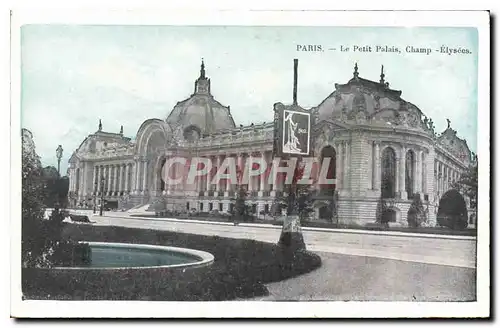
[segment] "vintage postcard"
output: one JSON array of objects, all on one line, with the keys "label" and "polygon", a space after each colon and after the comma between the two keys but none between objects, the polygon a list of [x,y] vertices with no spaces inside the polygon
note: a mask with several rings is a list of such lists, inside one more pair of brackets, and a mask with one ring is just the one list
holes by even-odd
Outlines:
[{"label": "vintage postcard", "polygon": [[64,12],[25,10],[12,13],[12,187],[12,294],[11,315],[15,317],[338,317],[486,317],[490,316],[489,209],[489,12],[180,11]]}]

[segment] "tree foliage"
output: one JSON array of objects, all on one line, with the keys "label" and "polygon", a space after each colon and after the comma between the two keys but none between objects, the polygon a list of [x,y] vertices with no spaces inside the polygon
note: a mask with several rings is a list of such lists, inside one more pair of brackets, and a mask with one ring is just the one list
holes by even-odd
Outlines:
[{"label": "tree foliage", "polygon": [[452,189],[445,193],[441,199],[439,205],[437,216],[437,221],[438,225],[446,227],[453,229],[465,229],[468,224],[467,209],[465,201],[462,195],[456,190]]},{"label": "tree foliage", "polygon": [[412,204],[410,206],[407,217],[408,223],[409,226],[414,228],[419,227],[423,224],[427,222],[427,214],[425,210],[419,193],[416,193],[413,198]]},{"label": "tree foliage", "polygon": [[46,192],[46,188],[39,156],[36,154],[32,140],[25,140],[31,137],[23,133],[22,166],[22,261],[24,266],[41,266],[45,264],[47,260],[43,257],[49,246],[43,236],[43,224],[45,209],[44,201]]},{"label": "tree foliage", "polygon": [[235,204],[234,208],[235,214],[240,220],[243,220],[244,216],[246,216],[248,211],[247,212],[246,200],[248,193],[244,186],[240,185],[237,191],[236,195]]},{"label": "tree foliage", "polygon": [[298,184],[297,182],[303,177],[304,171],[304,166],[297,166],[292,179],[292,184],[287,185],[287,194],[281,194],[276,201],[279,205],[279,209],[284,208],[287,210],[287,215],[297,214],[301,220],[307,220],[314,210],[313,205],[313,192],[311,189],[311,185],[307,184]]},{"label": "tree foliage", "polygon": [[386,213],[388,209],[387,203],[383,197],[380,197],[380,198],[377,204],[376,213],[376,223],[385,224],[385,225],[388,224],[388,220],[386,220],[387,216]]},{"label": "tree foliage", "polygon": [[[21,238],[22,266],[27,267],[50,267],[56,265],[65,265],[77,263],[86,263],[89,259],[89,248],[87,244],[83,245],[64,239],[62,235],[63,223],[66,213],[59,208],[60,204],[56,202],[54,209],[48,219],[45,219],[46,201],[50,198],[49,193],[50,189],[47,185],[47,179],[42,168],[39,157],[36,153],[33,141],[31,139],[31,133],[26,133],[23,129],[22,168],[22,234]],[[55,191],[59,187],[61,183],[55,181],[54,185]]]},{"label": "tree foliage", "polygon": [[60,177],[60,176],[56,168],[52,166],[48,166],[43,168],[42,175],[45,182],[46,190],[44,202],[46,207],[53,208],[57,205],[62,207],[66,207],[68,201],[69,181],[68,177]]},{"label": "tree foliage", "polygon": [[453,188],[469,199],[470,203],[470,209],[477,209],[478,179],[478,168],[477,163],[468,167],[461,175],[458,181],[453,184]]}]

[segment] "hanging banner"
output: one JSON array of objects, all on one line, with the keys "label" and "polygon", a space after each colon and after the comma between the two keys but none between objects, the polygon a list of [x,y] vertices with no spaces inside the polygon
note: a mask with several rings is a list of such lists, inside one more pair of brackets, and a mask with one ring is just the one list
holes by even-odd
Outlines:
[{"label": "hanging banner", "polygon": [[275,156],[280,156],[284,155],[293,156],[309,156],[311,152],[311,113],[296,105],[286,106],[278,102],[274,107],[275,115],[274,126],[274,133],[275,147],[274,145]]}]

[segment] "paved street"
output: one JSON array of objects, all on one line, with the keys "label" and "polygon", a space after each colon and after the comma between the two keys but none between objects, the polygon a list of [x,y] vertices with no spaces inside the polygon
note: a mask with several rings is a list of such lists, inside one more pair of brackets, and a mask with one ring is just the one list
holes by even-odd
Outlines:
[{"label": "paved street", "polygon": [[[341,300],[416,301],[459,301],[474,300],[476,296],[475,239],[469,237],[453,239],[412,237],[401,234],[397,235],[316,231],[302,231],[308,248],[322,257],[322,266],[312,272],[287,280],[267,284],[270,295],[256,300]],[[136,228],[176,231],[187,233],[209,235],[218,235],[223,237],[252,239],[268,242],[276,242],[280,234],[280,227],[236,226],[228,224],[195,223],[177,220],[142,218],[132,218],[123,213],[110,213],[104,217],[94,216],[90,219],[97,225],[112,225]]]},{"label": "paved street", "polygon": [[[319,252],[363,256],[422,263],[455,266],[469,268],[475,268],[475,239],[447,239],[398,236],[379,234],[346,233],[319,231],[304,231],[303,235],[308,249],[315,252]],[[253,239],[266,242],[276,242],[279,238],[280,231],[279,227],[268,228],[248,226],[239,226],[203,223],[196,223],[146,218],[132,218],[120,213],[112,213],[113,217],[101,217],[95,216],[91,219],[97,224],[125,226],[129,227],[176,231],[188,233],[210,235],[218,235],[224,237]]]},{"label": "paved street", "polygon": [[364,301],[471,301],[476,299],[476,282],[475,269],[382,259],[380,258],[366,257],[317,252],[322,257],[322,266],[315,271],[287,280],[267,284],[270,295],[257,300],[295,300]]}]

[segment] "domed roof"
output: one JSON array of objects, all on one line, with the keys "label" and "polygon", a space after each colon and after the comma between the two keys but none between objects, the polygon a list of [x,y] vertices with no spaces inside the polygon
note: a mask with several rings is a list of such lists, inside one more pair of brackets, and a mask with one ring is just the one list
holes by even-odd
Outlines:
[{"label": "domed roof", "polygon": [[210,80],[205,75],[205,69],[204,62],[202,61],[200,73],[200,77],[195,82],[195,91],[189,98],[176,104],[166,120],[169,125],[186,129],[191,128],[195,128],[202,134],[210,134],[222,130],[235,128],[235,124],[229,106],[225,106],[216,101],[210,92]]},{"label": "domed roof", "polygon": [[357,62],[354,69],[353,77],[345,84],[335,84],[335,91],[319,104],[315,109],[320,119],[327,119],[344,115],[355,114],[360,111],[364,112],[368,115],[373,115],[381,110],[387,109],[391,109],[398,111],[406,108],[407,104],[401,97],[401,91],[389,88],[389,83],[385,81],[385,75],[382,67],[379,82],[373,81],[359,77]]}]

